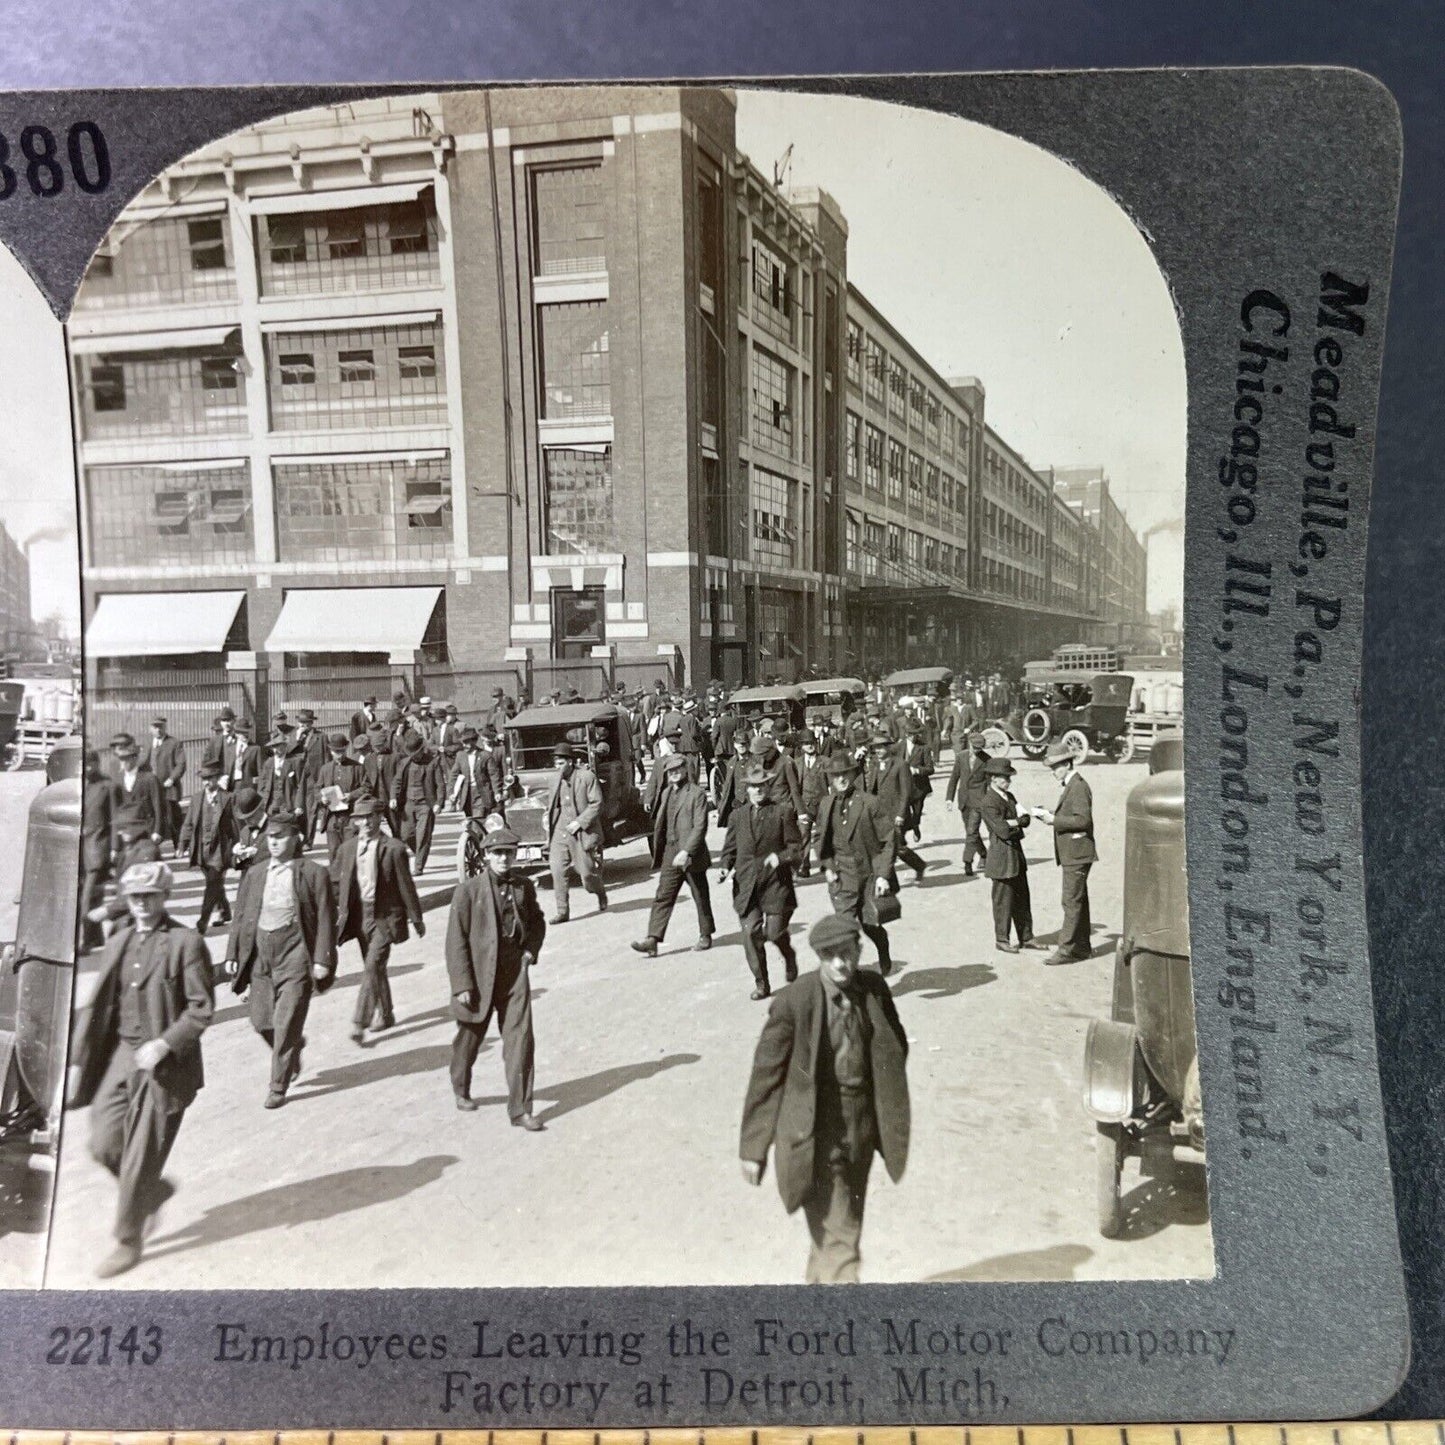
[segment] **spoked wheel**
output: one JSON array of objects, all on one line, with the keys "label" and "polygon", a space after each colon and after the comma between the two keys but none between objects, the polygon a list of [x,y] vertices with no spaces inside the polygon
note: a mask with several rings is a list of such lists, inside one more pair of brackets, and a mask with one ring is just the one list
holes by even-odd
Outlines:
[{"label": "spoked wheel", "polygon": [[983,730],[984,750],[990,758],[1007,758],[1010,749],[1011,740],[1008,734],[1001,726],[992,725]]},{"label": "spoked wheel", "polygon": [[457,844],[456,855],[457,877],[459,882],[480,874],[484,866],[484,856],[482,846],[483,830],[473,827],[471,821],[467,820],[463,825]]},{"label": "spoked wheel", "polygon": [[1082,763],[1090,754],[1090,742],[1088,736],[1081,729],[1071,728],[1063,734],[1060,743],[1074,758],[1078,762]]},{"label": "spoked wheel", "polygon": [[1125,734],[1112,740],[1109,747],[1110,755],[1116,763],[1124,764],[1130,762],[1135,757],[1136,745],[1134,737],[1130,734]]},{"label": "spoked wheel", "polygon": [[1118,1124],[1098,1124],[1096,1140],[1096,1186],[1099,1229],[1102,1236],[1110,1240],[1120,1238],[1124,1229],[1124,1211],[1121,1194],[1121,1177],[1128,1150],[1123,1126]]}]

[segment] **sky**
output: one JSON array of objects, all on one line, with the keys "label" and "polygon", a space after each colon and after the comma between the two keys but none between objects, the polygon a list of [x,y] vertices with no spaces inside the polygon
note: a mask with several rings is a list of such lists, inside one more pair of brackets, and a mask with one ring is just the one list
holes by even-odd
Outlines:
[{"label": "sky", "polygon": [[80,611],[77,527],[70,412],[61,326],[14,255],[0,245],[0,435],[0,521],[20,545],[44,531],[30,549],[32,614],[38,620],[58,611],[71,637],[78,636]]},{"label": "sky", "polygon": [[[787,185],[823,187],[838,201],[849,225],[848,277],[943,376],[978,376],[986,390],[985,419],[1034,466],[1102,465],[1135,532],[1183,518],[1186,388],[1182,343],[1169,291],[1147,244],[1123,210],[1097,184],[1041,148],[977,123],[868,99],[739,90],[736,141],[766,177],[792,145]],[[1155,534],[1150,543],[1149,608],[1181,602],[1182,530]]]}]

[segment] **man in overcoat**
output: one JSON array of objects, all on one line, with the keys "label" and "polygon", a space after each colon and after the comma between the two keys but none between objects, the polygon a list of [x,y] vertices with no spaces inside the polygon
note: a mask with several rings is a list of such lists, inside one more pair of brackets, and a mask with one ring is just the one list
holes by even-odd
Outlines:
[{"label": "man in overcoat", "polygon": [[858,763],[848,754],[834,754],[825,765],[832,789],[821,806],[816,826],[818,860],[827,881],[834,913],[855,921],[877,948],[880,972],[886,976],[892,967],[888,936],[878,912],[878,900],[890,894],[896,844],[894,819],[880,804],[878,799],[857,786]]},{"label": "man in overcoat", "polygon": [[798,819],[802,848],[797,875],[806,879],[811,873],[811,851],[815,824],[822,802],[828,791],[828,779],[818,737],[813,731],[805,729],[799,737],[800,755],[795,764],[798,777],[801,803]]},{"label": "man in overcoat", "polygon": [[982,826],[981,802],[988,788],[986,739],[982,732],[974,732],[968,736],[968,750],[958,748],[946,793],[946,802],[956,802],[962,816],[965,833],[962,861],[964,876],[973,876],[975,859],[987,859],[987,849],[982,840],[980,831]]},{"label": "man in overcoat", "polygon": [[1053,829],[1055,860],[1061,872],[1062,922],[1054,952],[1044,962],[1048,965],[1063,965],[1092,956],[1088,874],[1098,857],[1094,835],[1091,789],[1079,769],[1076,756],[1057,742],[1050,749],[1046,759],[1062,792],[1054,809],[1033,808],[1033,816]]},{"label": "man in overcoat", "polygon": [[553,924],[562,924],[570,918],[569,866],[575,870],[584,889],[597,897],[599,912],[605,911],[609,903],[598,866],[603,842],[601,817],[603,802],[602,787],[593,771],[581,762],[571,744],[559,743],[553,748],[555,777],[545,808],[548,843],[548,857],[554,892]]},{"label": "man in overcoat", "polygon": [[234,813],[235,795],[220,788],[221,763],[209,758],[200,767],[201,787],[192,794],[181,833],[178,852],[187,858],[190,867],[201,869],[204,881],[203,895],[196,929],[204,935],[214,912],[223,926],[231,924],[232,914],[224,884],[224,875],[231,863],[237,835]]},{"label": "man in overcoat", "polygon": [[[1020,811],[1008,785],[1016,770],[1006,758],[991,758],[984,768],[989,784],[980,802],[980,812],[990,835],[984,873],[992,882],[992,907],[997,950],[1015,954],[1025,947],[1043,947],[1033,943],[1033,925],[1026,859],[1023,850],[1024,833],[1031,820],[1027,811]],[[1017,937],[1017,944],[1010,941],[1011,928]]]},{"label": "man in overcoat", "polygon": [[650,777],[643,801],[651,819],[651,855],[653,867],[660,872],[645,938],[631,943],[633,950],[655,958],[684,881],[692,893],[698,919],[699,936],[694,948],[698,951],[710,950],[715,929],[707,877],[711,856],[707,845],[708,801],[704,788],[690,780],[688,758],[678,752],[666,756]]},{"label": "man in overcoat", "polygon": [[247,869],[238,888],[234,920],[223,967],[237,995],[250,990],[250,1019],[271,1053],[270,1084],[264,1107],[274,1109],[284,1105],[288,1088],[301,1071],[305,1024],[313,991],[326,992],[336,971],[335,905],[327,871],[321,864],[300,857],[300,821],[287,816],[270,817],[266,830],[267,862]]},{"label": "man in overcoat", "polygon": [[716,815],[719,826],[726,826],[734,809],[742,805],[746,797],[745,776],[752,764],[751,751],[752,736],[746,729],[738,729],[733,734],[731,755],[722,761],[716,786]]},{"label": "man in overcoat", "polygon": [[256,786],[262,798],[268,820],[285,819],[294,822],[301,831],[305,831],[310,805],[310,793],[304,752],[296,745],[290,724],[278,724],[277,729],[268,740],[269,754],[260,768]]},{"label": "man in overcoat", "polygon": [[186,757],[184,747],[180,740],[168,734],[166,717],[158,716],[152,721],[152,736],[148,743],[147,760],[160,785],[163,799],[162,832],[164,838],[174,844],[178,838],[181,825],[181,807],[182,785],[186,769]]},{"label": "man in overcoat", "polygon": [[334,872],[338,853],[351,833],[351,821],[357,801],[371,792],[364,764],[350,753],[351,739],[338,731],[327,740],[328,760],[322,764],[311,783],[310,796],[312,800],[312,836],[323,834],[327,842],[328,864]]},{"label": "man in overcoat", "polygon": [[755,765],[746,776],[748,802],[731,813],[720,863],[719,884],[733,878],[733,905],[738,916],[746,959],[756,984],[751,999],[762,1000],[771,994],[765,943],[773,942],[783,959],[787,983],[797,978],[797,961],[788,930],[797,902],[792,875],[802,853],[802,841],[797,822],[790,809],[778,805],[769,798],[767,770]]},{"label": "man in overcoat", "polygon": [[400,760],[393,775],[392,811],[399,823],[401,840],[412,850],[414,858],[414,874],[419,877],[425,870],[430,850],[436,816],[442,801],[437,789],[435,761],[421,732],[410,730],[402,734]]},{"label": "man in overcoat", "polygon": [[90,1149],[93,1157],[117,1179],[119,1190],[115,1228],[116,1247],[97,1267],[97,1276],[107,1279],[131,1269],[140,1260],[146,1227],[175,1188],[162,1175],[185,1113],[204,1081],[200,1041],[215,1011],[210,962],[200,935],[171,919],[166,907],[173,879],[164,862],[134,864],[121,876],[120,887],[134,924],[116,931],[105,946],[91,1008],[72,1060],[68,1107],[90,1106]]},{"label": "man in overcoat", "polygon": [[877,799],[884,812],[892,819],[897,836],[896,857],[913,869],[917,880],[922,881],[926,867],[923,858],[905,843],[913,783],[913,775],[903,751],[903,746],[892,741],[886,733],[878,732],[871,738],[869,760],[862,777],[862,788]]},{"label": "man in overcoat", "polygon": [[387,971],[391,948],[409,939],[409,924],[421,938],[427,932],[404,843],[381,832],[383,809],[379,800],[366,794],[352,806],[357,831],[340,845],[335,868],[338,913],[337,924],[338,945],[355,938],[362,952],[363,974],[352,1020],[351,1039],[360,1044],[368,1027],[378,1032],[395,1026],[395,1014]]},{"label": "man in overcoat", "polygon": [[513,870],[520,838],[505,826],[486,836],[485,849],[486,868],[457,884],[449,915],[446,951],[452,1014],[457,1024],[449,1073],[457,1109],[474,1112],[481,1104],[470,1096],[473,1068],[493,1012],[498,1018],[508,1092],[508,1113],[512,1125],[535,1133],[545,1126],[532,1114],[535,1046],[528,970],[539,958],[547,927],[531,880]]},{"label": "man in overcoat", "polygon": [[906,1167],[910,1133],[910,1106],[906,1074],[907,1040],[887,984],[877,975],[860,970],[859,926],[854,919],[833,915],[816,922],[808,937],[820,967],[785,987],[774,1000],[756,1050],[739,1132],[741,1169],[746,1183],[759,1185],[771,1147],[782,1201],[789,1214],[803,1207],[812,1240],[805,1277],[807,1283],[858,1282],[862,1223],[873,1156],[880,1153],[892,1181],[900,1180]]},{"label": "man in overcoat", "polygon": [[380,725],[380,718],[377,712],[378,701],[375,695],[369,695],[352,715],[349,721],[349,734],[353,738],[367,734],[372,728]]},{"label": "man in overcoat", "polygon": [[102,941],[99,925],[90,915],[103,904],[105,884],[110,874],[112,851],[111,784],[102,771],[98,751],[86,748],[84,756],[84,773],[81,830],[81,860],[82,876],[80,910],[82,922],[82,946],[87,949],[99,947]]}]

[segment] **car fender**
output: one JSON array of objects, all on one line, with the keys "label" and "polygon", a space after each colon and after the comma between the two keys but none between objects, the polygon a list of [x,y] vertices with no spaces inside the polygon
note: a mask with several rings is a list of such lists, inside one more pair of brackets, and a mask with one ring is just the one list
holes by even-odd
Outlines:
[{"label": "car fender", "polygon": [[1132,1117],[1139,1097],[1138,1078],[1139,1054],[1137,1032],[1132,1024],[1111,1020],[1094,1019],[1089,1023],[1085,1047],[1083,1102],[1089,1114],[1100,1123],[1123,1123]]}]

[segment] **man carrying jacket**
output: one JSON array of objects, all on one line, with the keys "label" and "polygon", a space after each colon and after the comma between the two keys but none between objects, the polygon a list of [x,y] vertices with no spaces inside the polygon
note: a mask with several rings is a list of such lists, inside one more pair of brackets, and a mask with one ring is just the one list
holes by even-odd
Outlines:
[{"label": "man carrying jacket", "polygon": [[1032,815],[1053,829],[1055,861],[1061,869],[1062,921],[1054,953],[1044,960],[1046,965],[1062,965],[1089,958],[1092,953],[1088,874],[1098,857],[1094,836],[1091,789],[1079,770],[1076,756],[1058,742],[1051,746],[1046,759],[1062,792],[1054,810],[1033,807]]},{"label": "man carrying jacket", "polygon": [[575,870],[584,889],[597,897],[599,913],[607,909],[608,901],[598,866],[603,842],[601,819],[603,796],[600,783],[593,771],[580,762],[572,745],[561,742],[554,747],[555,780],[546,805],[549,865],[554,887],[554,911],[551,924],[566,923],[570,917],[569,866]]},{"label": "man carrying jacket", "polygon": [[683,754],[668,754],[653,772],[644,795],[644,804],[651,818],[651,854],[653,867],[661,870],[645,938],[631,943],[633,950],[655,958],[684,881],[693,895],[700,933],[694,948],[698,951],[710,950],[715,929],[707,877],[711,856],[706,841],[708,802],[704,788],[690,780],[688,760]]}]

